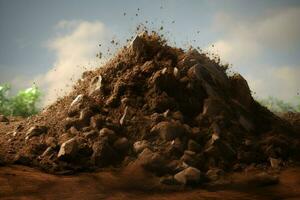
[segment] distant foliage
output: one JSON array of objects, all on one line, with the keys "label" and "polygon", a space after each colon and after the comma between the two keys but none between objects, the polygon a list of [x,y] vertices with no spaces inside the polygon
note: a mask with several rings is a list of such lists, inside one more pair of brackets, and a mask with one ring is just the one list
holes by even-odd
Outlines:
[{"label": "distant foliage", "polygon": [[9,84],[3,84],[5,85],[0,85],[0,113],[7,116],[21,116],[25,117],[38,113],[37,103],[40,100],[41,94],[40,90],[35,86],[32,87],[25,90],[21,90],[14,96],[9,96],[9,92],[11,88]]},{"label": "distant foliage", "polygon": [[262,105],[266,107],[270,110],[274,112],[300,112],[300,97],[297,97],[296,100],[296,104],[289,103],[274,97],[269,97],[265,99],[258,99],[258,102]]}]

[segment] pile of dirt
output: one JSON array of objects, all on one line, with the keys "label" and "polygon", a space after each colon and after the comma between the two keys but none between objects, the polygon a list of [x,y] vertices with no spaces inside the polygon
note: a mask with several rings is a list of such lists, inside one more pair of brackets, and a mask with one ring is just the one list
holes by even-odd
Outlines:
[{"label": "pile of dirt", "polygon": [[186,51],[168,46],[156,33],[143,32],[135,37],[128,46],[120,50],[116,57],[97,70],[85,72],[69,95],[59,100],[40,114],[15,125],[13,130],[1,136],[1,145],[0,156],[4,163],[15,163],[38,167],[52,173],[70,173],[78,171],[88,171],[101,168],[133,166],[141,166],[148,171],[160,177],[163,184],[194,184],[216,179],[226,171],[243,169],[250,165],[279,168],[292,160],[299,158],[299,137],[287,122],[276,116],[256,102],[252,97],[246,80],[238,74],[228,77],[225,66],[194,49]]}]

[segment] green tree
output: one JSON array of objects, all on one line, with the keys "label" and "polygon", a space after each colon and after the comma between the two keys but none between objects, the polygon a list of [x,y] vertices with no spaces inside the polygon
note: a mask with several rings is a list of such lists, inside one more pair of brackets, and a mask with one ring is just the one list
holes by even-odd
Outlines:
[{"label": "green tree", "polygon": [[40,99],[41,95],[41,93],[39,89],[34,85],[34,86],[25,90],[21,90],[14,96],[9,96],[9,92],[11,88],[9,84],[3,84],[5,85],[0,85],[0,113],[6,115],[21,116],[25,117],[38,113],[39,109],[37,108],[37,104]]},{"label": "green tree", "polygon": [[299,100],[297,104],[294,104],[287,102],[284,101],[274,97],[269,97],[265,99],[258,99],[258,102],[262,105],[266,107],[270,110],[274,112],[300,112],[300,98],[298,98]]}]

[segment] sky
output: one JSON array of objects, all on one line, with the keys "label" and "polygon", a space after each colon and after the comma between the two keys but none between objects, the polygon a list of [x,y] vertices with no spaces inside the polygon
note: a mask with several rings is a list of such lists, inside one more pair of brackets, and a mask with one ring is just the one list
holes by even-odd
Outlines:
[{"label": "sky", "polygon": [[[29,87],[34,83],[41,88],[44,94],[43,99],[43,106],[53,102],[56,98],[69,92],[73,82],[78,79],[83,71],[99,67],[111,56],[108,52],[113,52],[121,46],[126,44],[126,40],[135,34],[136,26],[141,23],[145,24],[149,29],[158,30],[163,26],[162,32],[171,44],[186,49],[192,46],[199,47],[208,52],[218,54],[221,58],[222,62],[231,64],[231,70],[239,73],[245,77],[254,95],[260,98],[272,96],[291,102],[300,91],[300,1],[284,0],[223,0],[125,0],[85,0],[28,0],[24,1],[16,0],[0,0],[0,83],[10,83],[15,90]],[[102,59],[95,57],[98,52],[105,52]],[[112,40],[118,41],[120,46],[110,44]]]}]

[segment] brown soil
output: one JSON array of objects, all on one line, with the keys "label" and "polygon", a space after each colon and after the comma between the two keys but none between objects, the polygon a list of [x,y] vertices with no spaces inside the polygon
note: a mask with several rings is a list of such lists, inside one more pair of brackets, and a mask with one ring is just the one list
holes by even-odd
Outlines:
[{"label": "brown soil", "polygon": [[0,167],[0,199],[7,200],[35,200],[42,199],[46,200],[61,199],[100,200],[100,199],[113,200],[129,199],[162,200],[207,200],[211,199],[234,200],[243,199],[260,200],[285,200],[283,199],[295,200],[300,198],[300,168],[290,168],[282,171],[280,175],[280,181],[278,185],[260,187],[247,184],[247,181],[256,171],[245,173],[236,173],[227,178],[232,180],[229,185],[225,183],[216,187],[212,186],[200,189],[188,189],[176,191],[165,190],[163,191],[157,189],[147,190],[141,187],[137,190],[137,186],[145,183],[135,181],[135,186],[127,182],[128,178],[121,176],[116,172],[82,173],[75,176],[59,176],[47,174],[27,167],[18,166]]}]

